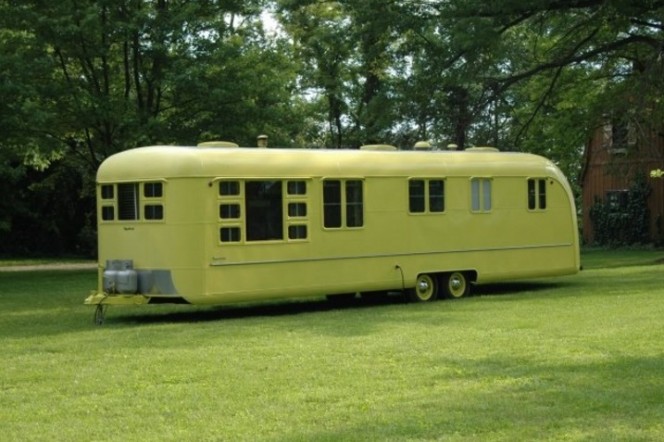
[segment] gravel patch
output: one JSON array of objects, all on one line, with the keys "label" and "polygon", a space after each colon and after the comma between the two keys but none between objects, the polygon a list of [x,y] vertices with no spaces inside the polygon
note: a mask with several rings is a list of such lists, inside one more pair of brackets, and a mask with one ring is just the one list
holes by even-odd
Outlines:
[{"label": "gravel patch", "polygon": [[23,272],[30,271],[53,270],[88,270],[97,268],[97,263],[90,262],[88,263],[59,263],[45,264],[27,265],[5,266],[0,266],[0,272]]}]

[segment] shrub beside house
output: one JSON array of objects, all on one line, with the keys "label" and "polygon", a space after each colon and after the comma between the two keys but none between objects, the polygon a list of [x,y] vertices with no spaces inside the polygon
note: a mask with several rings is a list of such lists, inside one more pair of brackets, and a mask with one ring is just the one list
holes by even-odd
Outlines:
[{"label": "shrub beside house", "polygon": [[664,179],[655,179],[664,164],[664,131],[645,128],[634,123],[612,122],[608,117],[604,124],[596,128],[585,148],[580,179],[582,190],[582,215],[583,239],[585,244],[602,245],[628,245],[638,243],[664,243]]}]

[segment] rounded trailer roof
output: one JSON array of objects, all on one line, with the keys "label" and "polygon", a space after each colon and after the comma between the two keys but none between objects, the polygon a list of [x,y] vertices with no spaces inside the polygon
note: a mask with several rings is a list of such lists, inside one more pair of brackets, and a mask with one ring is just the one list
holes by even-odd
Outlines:
[{"label": "rounded trailer roof", "polygon": [[152,146],[132,149],[115,154],[105,160],[98,169],[97,182],[116,182],[162,178],[205,177],[211,178],[236,177],[256,178],[267,177],[327,177],[414,176],[452,176],[457,175],[516,176],[539,175],[555,176],[564,179],[560,171],[551,161],[536,155],[522,153],[487,151],[406,151],[249,148],[211,148],[168,146]]}]

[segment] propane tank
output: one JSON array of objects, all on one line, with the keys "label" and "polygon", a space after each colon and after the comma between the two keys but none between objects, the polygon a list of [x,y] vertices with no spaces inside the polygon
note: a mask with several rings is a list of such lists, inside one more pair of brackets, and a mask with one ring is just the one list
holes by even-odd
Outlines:
[{"label": "propane tank", "polygon": [[104,291],[109,294],[131,294],[137,292],[138,284],[137,272],[133,268],[133,260],[107,260],[106,265],[106,269],[103,274],[103,283]]}]

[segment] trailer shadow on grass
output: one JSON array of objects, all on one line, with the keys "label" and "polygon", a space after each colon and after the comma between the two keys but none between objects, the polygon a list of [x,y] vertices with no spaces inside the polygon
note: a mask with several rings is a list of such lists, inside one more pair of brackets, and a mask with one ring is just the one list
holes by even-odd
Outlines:
[{"label": "trailer shadow on grass", "polygon": [[[267,302],[256,304],[244,304],[224,306],[177,306],[167,307],[168,311],[149,310],[151,306],[144,306],[142,311],[129,314],[114,314],[112,306],[109,312],[108,320],[115,324],[123,324],[127,325],[190,322],[207,322],[266,317],[291,316],[334,311],[372,309],[389,306],[394,306],[407,303],[402,293],[397,292],[375,293],[358,295],[352,299],[342,299],[332,300],[321,298]],[[567,284],[547,281],[526,281],[520,282],[499,283],[477,286],[472,296],[496,296],[515,295],[553,290]],[[463,299],[443,299],[436,302],[463,302]],[[157,306],[157,310],[165,307]]]},{"label": "trailer shadow on grass", "polygon": [[569,286],[569,283],[558,281],[551,281],[547,280],[537,281],[527,280],[529,281],[523,281],[496,283],[474,286],[472,292],[474,296],[493,296],[516,295],[527,293],[534,293],[549,290],[554,290],[558,288]]},{"label": "trailer shadow on grass", "polygon": [[[323,298],[315,298],[296,300],[286,300],[253,304],[242,304],[223,306],[189,306],[171,307],[168,312],[147,311],[151,307],[146,305],[141,313],[119,316],[114,316],[113,311],[109,310],[108,320],[114,323],[126,324],[151,323],[204,322],[269,317],[291,316],[341,310],[354,310],[401,304],[405,302],[401,296],[391,294],[387,296],[358,297],[344,302],[331,301]],[[172,311],[176,308],[181,308],[181,311]]]}]

